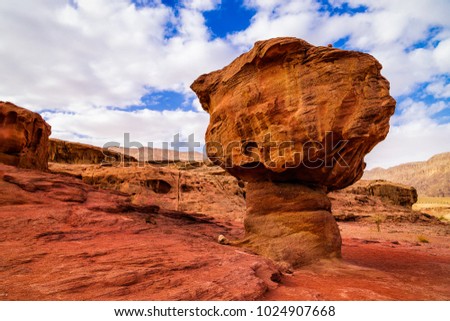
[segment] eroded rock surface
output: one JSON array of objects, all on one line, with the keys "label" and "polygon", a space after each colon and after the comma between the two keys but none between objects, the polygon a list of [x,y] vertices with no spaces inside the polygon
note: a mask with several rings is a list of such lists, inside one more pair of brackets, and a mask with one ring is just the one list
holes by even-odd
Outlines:
[{"label": "eroded rock surface", "polygon": [[156,205],[138,206],[133,204],[127,194],[99,190],[72,177],[33,170],[26,170],[0,164],[0,272],[0,300],[256,300],[278,285],[272,279],[279,280],[279,270],[267,259],[217,243],[217,235],[228,235],[239,229],[233,228],[224,221],[215,220],[208,216],[160,209]]},{"label": "eroded rock surface", "polygon": [[[279,286],[280,276],[270,261],[239,249],[218,243],[218,236],[222,235],[231,241],[242,236],[242,224],[229,224],[235,220],[226,209],[227,203],[222,203],[224,211],[221,218],[213,219],[209,216],[168,210],[150,204],[140,206],[132,203],[132,197],[121,192],[99,190],[67,175],[58,175],[0,165],[0,296],[0,300],[249,300],[257,299],[278,300],[446,300],[450,299],[448,271],[450,266],[449,247],[449,225],[444,223],[410,222],[411,209],[384,203],[378,197],[351,193],[342,190],[331,193],[333,210],[341,213],[354,211],[358,222],[338,222],[343,235],[343,263],[334,261],[295,270],[295,274],[282,276]],[[83,167],[105,169],[97,165],[79,165],[51,164],[72,173]],[[386,216],[379,233],[371,218],[378,215]],[[418,235],[426,236],[430,243],[418,243]],[[213,195],[222,189],[210,185],[209,194]],[[192,190],[192,201],[197,192]],[[396,213],[400,209],[405,212]]]},{"label": "eroded rock surface", "polygon": [[[274,259],[285,261],[295,266],[311,262],[324,257],[339,257],[341,242],[338,229],[326,204],[326,192],[346,187],[358,180],[362,175],[365,166],[364,157],[377,143],[385,138],[389,129],[389,119],[395,109],[395,101],[389,94],[389,82],[380,74],[381,64],[369,54],[326,47],[316,47],[302,40],[294,38],[276,38],[257,42],[253,49],[239,57],[223,69],[199,77],[191,86],[198,96],[203,107],[211,116],[206,135],[208,157],[233,175],[248,181],[246,229],[248,236],[245,244],[256,251]],[[267,191],[279,198],[280,207],[267,212],[266,207],[272,208],[274,204]],[[301,198],[306,198],[310,206],[305,209]]]},{"label": "eroded rock surface", "polygon": [[50,163],[49,167],[51,171],[70,174],[75,177],[81,178],[84,182],[103,189],[115,190],[130,195],[131,203],[138,206],[157,205],[162,209],[204,214],[218,218],[231,218],[235,221],[241,221],[245,212],[245,194],[244,183],[229,175],[222,169],[215,166],[208,166],[204,164],[199,164],[195,168],[193,163],[186,163],[182,162],[169,165],[157,164],[147,164],[143,167],[136,164],[131,164],[127,167],[121,166],[106,167],[98,165],[73,165]]},{"label": "eroded rock surface", "polygon": [[416,189],[414,187],[382,180],[371,181],[363,180],[348,188],[347,191],[351,193],[375,196],[383,199],[384,201],[389,202],[395,205],[405,206],[406,207],[411,208],[413,204],[417,202],[418,197]]},{"label": "eroded rock surface", "polygon": [[40,115],[20,107],[8,102],[0,102],[0,162],[9,165],[25,168],[31,168],[45,170],[48,168],[48,138],[51,133],[51,128]]}]

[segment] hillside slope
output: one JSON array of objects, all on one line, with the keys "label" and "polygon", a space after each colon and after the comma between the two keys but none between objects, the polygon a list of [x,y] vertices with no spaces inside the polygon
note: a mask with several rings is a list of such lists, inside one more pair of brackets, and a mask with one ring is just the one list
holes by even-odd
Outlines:
[{"label": "hillside slope", "polygon": [[403,164],[386,169],[380,168],[376,168],[365,172],[363,178],[369,180],[382,179],[413,186],[417,189],[419,196],[450,197],[450,152],[446,153],[438,154],[423,162],[416,162]]}]

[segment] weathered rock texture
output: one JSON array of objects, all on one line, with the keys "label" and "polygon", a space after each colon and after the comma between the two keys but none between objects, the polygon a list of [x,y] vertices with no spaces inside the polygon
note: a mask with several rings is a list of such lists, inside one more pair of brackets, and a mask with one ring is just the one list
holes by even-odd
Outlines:
[{"label": "weathered rock texture", "polygon": [[204,164],[197,164],[196,168],[193,163],[178,162],[169,165],[161,164],[147,164],[143,167],[133,163],[126,167],[120,165],[108,167],[97,165],[74,165],[50,163],[49,168],[52,172],[66,173],[82,179],[86,183],[93,185],[102,189],[110,189],[131,195],[131,203],[138,206],[149,206],[156,205],[163,209],[205,214],[217,218],[229,217],[236,221],[242,222],[243,216],[245,212],[244,183],[229,175],[222,169],[215,166],[208,166]]},{"label": "weathered rock texture", "polygon": [[71,164],[98,164],[128,162],[134,162],[138,161],[134,157],[122,154],[118,152],[107,149],[85,144],[65,141],[57,139],[50,139],[49,144],[49,161],[51,162]]},{"label": "weathered rock texture", "polygon": [[340,256],[340,238],[338,229],[331,215],[326,192],[346,187],[361,178],[365,165],[363,158],[377,143],[385,138],[389,129],[389,117],[394,113],[395,101],[389,94],[389,82],[380,74],[381,64],[369,54],[326,47],[315,47],[302,40],[294,38],[277,38],[256,43],[253,49],[239,57],[223,69],[200,77],[190,86],[198,96],[203,107],[211,116],[206,135],[208,157],[234,175],[249,182],[247,190],[247,216],[246,221],[247,245],[257,251],[275,259],[295,265],[307,263],[319,258]]},{"label": "weathered rock texture", "polygon": [[158,206],[133,206],[129,195],[110,191],[102,191],[69,176],[17,168],[0,164],[0,300],[260,300],[267,291],[276,287],[280,277],[278,269],[267,259],[217,243],[217,235],[230,235],[234,230],[224,222],[203,215],[158,209]]},{"label": "weathered rock texture", "polygon": [[25,168],[31,168],[45,170],[48,168],[48,138],[51,133],[51,128],[40,115],[20,107],[8,102],[0,102],[0,162],[9,165]]},{"label": "weathered rock texture", "polygon": [[[448,300],[450,296],[450,280],[447,275],[450,268],[449,235],[448,224],[420,224],[383,222],[379,233],[373,221],[339,222],[343,240],[343,263],[331,262],[297,269],[293,275],[281,277],[273,263],[262,257],[218,243],[218,236],[222,235],[231,240],[243,236],[242,224],[232,224],[228,218],[214,219],[209,216],[159,209],[155,206],[135,206],[129,195],[95,188],[66,175],[17,168],[0,164],[0,300],[263,300]],[[364,196],[374,202],[377,197],[351,194],[343,190],[334,192],[338,201],[351,197],[353,204],[342,204],[342,209],[357,211],[363,208],[373,215],[392,213],[393,204],[384,209],[371,207],[367,202],[355,208],[356,197]],[[50,163],[62,168],[101,167],[97,165],[73,165]],[[425,235],[430,243],[417,244],[417,235]]]}]

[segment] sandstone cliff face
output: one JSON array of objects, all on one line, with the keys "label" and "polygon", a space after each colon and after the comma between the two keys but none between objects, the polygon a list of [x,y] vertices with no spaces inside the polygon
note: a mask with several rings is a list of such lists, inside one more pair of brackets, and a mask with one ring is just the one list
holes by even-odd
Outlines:
[{"label": "sandstone cliff face", "polygon": [[51,128],[39,114],[30,111],[7,102],[0,102],[0,162],[6,164],[24,168],[33,168],[43,170],[48,169],[48,138],[51,133]]},{"label": "sandstone cliff face", "polygon": [[408,163],[385,169],[381,168],[377,168],[364,172],[364,179],[373,180],[379,179],[383,180],[387,180],[413,186],[417,189],[419,196],[450,197],[450,153],[443,153],[434,156],[427,161],[421,162]]},{"label": "sandstone cliff face", "polygon": [[389,82],[380,74],[381,64],[369,54],[326,47],[316,47],[302,40],[294,38],[277,38],[255,43],[253,49],[239,57],[223,69],[199,77],[191,86],[199,98],[203,108],[211,115],[206,137],[208,157],[233,175],[249,182],[247,189],[247,215],[245,223],[247,237],[244,244],[259,253],[295,266],[308,263],[320,258],[340,256],[341,241],[338,229],[330,212],[330,204],[325,192],[347,187],[361,177],[365,166],[364,157],[377,143],[385,138],[389,129],[389,119],[395,109],[395,101],[389,94]]},{"label": "sandstone cliff face", "polygon": [[51,162],[71,164],[97,164],[129,162],[136,162],[136,159],[130,156],[106,149],[90,145],[65,141],[57,139],[50,139],[49,144],[49,161]]}]

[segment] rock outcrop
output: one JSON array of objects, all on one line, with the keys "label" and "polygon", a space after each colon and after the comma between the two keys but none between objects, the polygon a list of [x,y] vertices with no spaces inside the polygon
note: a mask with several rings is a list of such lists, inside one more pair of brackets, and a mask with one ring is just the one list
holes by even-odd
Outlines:
[{"label": "rock outcrop", "polygon": [[49,168],[52,172],[66,173],[82,179],[86,183],[90,184],[102,189],[110,189],[131,195],[131,201],[133,205],[142,206],[156,205],[163,209],[205,214],[219,219],[226,218],[241,222],[245,212],[244,183],[229,175],[221,168],[203,165],[195,168],[187,167],[185,163],[159,164],[148,164],[141,166],[135,163],[128,166],[114,166],[108,167],[97,165],[73,165],[50,163]]},{"label": "rock outcrop", "polygon": [[135,158],[131,156],[107,149],[85,144],[65,141],[57,139],[50,139],[49,144],[49,161],[52,162],[70,164],[94,164],[121,163],[138,162]]},{"label": "rock outcrop", "polygon": [[247,191],[247,213],[245,224],[247,236],[244,244],[257,252],[279,261],[284,261],[294,266],[308,263],[321,258],[340,256],[341,240],[337,226],[330,212],[330,202],[325,194],[329,191],[340,189],[350,185],[362,176],[365,165],[363,158],[377,143],[385,138],[389,129],[389,119],[395,108],[395,101],[389,94],[389,82],[380,74],[381,64],[369,54],[326,47],[316,47],[302,40],[294,38],[277,38],[256,43],[253,49],[239,57],[223,69],[199,77],[191,87],[199,98],[203,109],[210,113],[210,123],[206,132],[207,153],[210,160],[226,169],[229,173],[248,182]]},{"label": "rock outcrop", "polygon": [[398,205],[410,208],[412,208],[412,205],[417,202],[417,198],[418,198],[416,189],[414,187],[391,182],[386,181],[382,180],[370,181],[362,180],[348,188],[346,190],[351,193],[363,195],[374,196],[381,198],[383,201],[388,202],[394,205]]},{"label": "rock outcrop", "polygon": [[428,160],[423,162],[417,162],[401,164],[387,169],[379,168],[375,168],[364,173],[364,179],[373,180],[387,180],[398,183],[414,186],[417,190],[419,196],[442,197],[450,197],[450,152],[435,155]]},{"label": "rock outcrop", "polygon": [[44,170],[48,169],[48,138],[51,133],[51,128],[39,114],[17,106],[8,102],[0,102],[0,162],[9,165],[25,168]]}]

